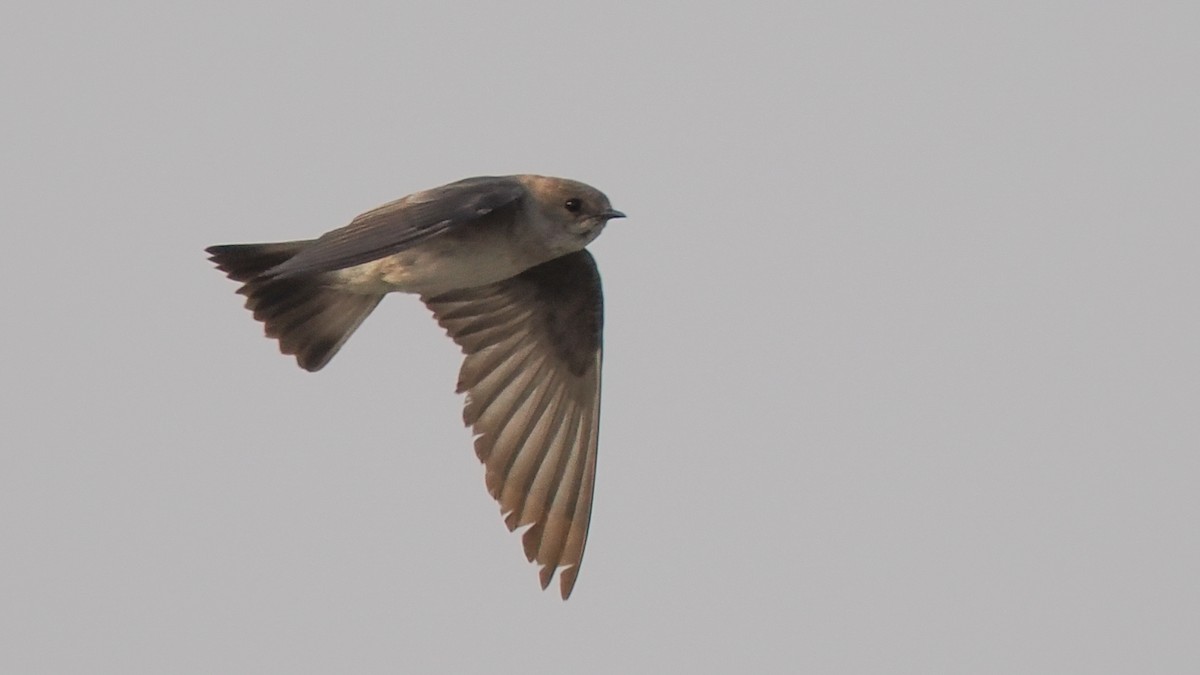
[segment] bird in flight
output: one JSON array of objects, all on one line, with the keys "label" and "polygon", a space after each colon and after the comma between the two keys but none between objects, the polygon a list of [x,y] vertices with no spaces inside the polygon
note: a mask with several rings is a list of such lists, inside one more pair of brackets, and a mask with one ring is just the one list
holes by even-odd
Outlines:
[{"label": "bird in flight", "polygon": [[527,559],[538,564],[541,584],[545,589],[558,569],[562,599],[569,597],[575,585],[586,542],[591,512],[599,425],[603,311],[600,278],[593,257],[585,249],[612,219],[624,217],[599,190],[577,181],[533,175],[470,178],[409,195],[359,215],[351,223],[314,239],[274,243],[209,246],[210,260],[231,279],[243,283],[237,292],[247,297],[245,305],[280,347],[308,372],[322,369],[388,292],[417,293],[465,355],[456,390],[465,394],[464,423],[473,429],[475,452],[486,468],[486,484],[511,531],[529,525],[522,538]]}]

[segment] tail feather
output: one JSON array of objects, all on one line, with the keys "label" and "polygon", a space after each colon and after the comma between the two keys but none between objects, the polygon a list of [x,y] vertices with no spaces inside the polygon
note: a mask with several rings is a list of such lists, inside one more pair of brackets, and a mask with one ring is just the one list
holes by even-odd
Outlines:
[{"label": "tail feather", "polygon": [[237,244],[212,246],[206,249],[211,261],[232,280],[246,282],[262,274],[268,270],[290,259],[316,240],[299,240],[297,241],[258,244]]},{"label": "tail feather", "polygon": [[299,365],[306,370],[315,371],[324,367],[382,299],[383,295],[368,295],[349,292],[326,285],[324,275],[277,278],[263,273],[289,260],[312,242],[308,240],[265,244],[215,245],[206,249],[211,261],[231,279],[243,283],[237,292],[247,297],[245,305],[253,314],[255,319],[264,323],[266,336],[278,340],[281,352],[295,356]]}]

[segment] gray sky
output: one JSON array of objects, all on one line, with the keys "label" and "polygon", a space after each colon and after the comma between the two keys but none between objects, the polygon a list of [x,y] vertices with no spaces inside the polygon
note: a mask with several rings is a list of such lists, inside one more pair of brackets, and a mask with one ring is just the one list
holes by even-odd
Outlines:
[{"label": "gray sky", "polygon": [[[1197,311],[1200,165],[1199,10],[1187,3],[733,3],[590,3],[359,4],[63,3],[7,3],[0,24],[0,226],[4,231],[0,494],[0,671],[15,673],[521,672],[1190,673],[1200,671],[1200,505],[1200,315]],[[598,186],[625,212],[592,247],[605,279],[607,318],[601,458],[589,550],[572,600],[542,591],[486,491],[453,390],[460,354],[413,297],[389,297],[327,369],[313,376],[280,355],[201,251],[208,244],[313,237],[386,200],[466,176],[515,172],[569,176]]]}]

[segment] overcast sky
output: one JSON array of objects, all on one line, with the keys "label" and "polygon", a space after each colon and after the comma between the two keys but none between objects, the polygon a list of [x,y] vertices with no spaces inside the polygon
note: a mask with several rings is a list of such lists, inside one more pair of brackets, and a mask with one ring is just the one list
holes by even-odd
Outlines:
[{"label": "overcast sky", "polygon": [[[413,3],[8,3],[0,16],[0,200],[3,375],[0,388],[0,671],[7,673],[230,673],[433,672],[1200,673],[1200,310],[1200,46],[1200,12],[1193,3],[998,2],[994,3]],[[391,198],[468,176],[519,172],[567,176],[596,185],[624,212],[591,247],[603,273],[607,314],[599,471],[589,548],[571,601],[543,591],[485,488],[454,389],[460,354],[414,297],[389,297],[325,371],[310,375],[278,352],[202,252],[209,244],[309,238]]]}]

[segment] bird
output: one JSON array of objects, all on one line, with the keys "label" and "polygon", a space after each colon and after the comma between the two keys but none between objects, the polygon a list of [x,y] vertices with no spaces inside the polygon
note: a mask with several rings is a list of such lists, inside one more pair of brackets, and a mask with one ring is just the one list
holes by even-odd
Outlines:
[{"label": "bird", "polygon": [[568,600],[576,583],[589,529],[595,477],[600,408],[603,314],[603,297],[597,264],[586,248],[611,220],[625,217],[600,190],[575,180],[528,174],[469,178],[411,194],[360,214],[348,224],[312,239],[271,243],[215,245],[205,249],[212,263],[240,286],[247,307],[284,354],[294,356],[300,368],[312,372],[323,369],[388,292],[416,294],[463,353],[456,393],[466,394],[462,421],[473,430],[475,452],[485,468],[485,483],[510,532],[526,526],[522,541],[526,558],[539,566],[539,580],[544,591],[558,570],[561,597]]}]

